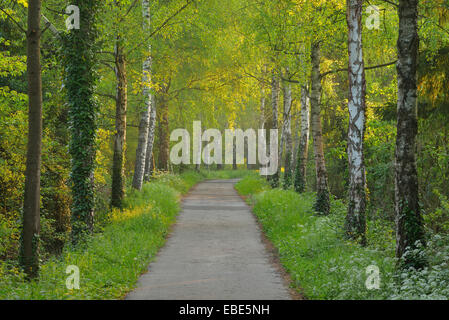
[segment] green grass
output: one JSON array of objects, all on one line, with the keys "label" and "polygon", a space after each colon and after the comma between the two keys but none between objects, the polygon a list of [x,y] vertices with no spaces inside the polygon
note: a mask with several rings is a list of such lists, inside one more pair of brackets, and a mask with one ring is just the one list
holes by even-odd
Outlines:
[{"label": "green grass", "polygon": [[[203,178],[199,173],[186,173],[180,176],[169,175],[159,177],[155,182],[145,184],[141,192],[129,191],[125,201],[125,211],[111,211],[102,233],[97,234],[88,239],[87,243],[76,248],[67,246],[59,257],[54,257],[42,264],[39,279],[31,282],[23,280],[23,276],[15,267],[7,273],[1,270],[0,299],[117,299],[121,298],[134,287],[139,275],[145,271],[149,263],[154,257],[160,247],[164,244],[168,230],[174,221],[179,210],[179,195],[188,191],[192,186]],[[66,267],[73,264],[80,269],[80,289],[67,290],[66,285]]]},{"label": "green grass", "polygon": [[[294,192],[277,189],[269,190],[263,178],[259,177],[247,177],[237,183],[236,188],[239,193],[251,196],[254,206],[253,211],[260,221],[267,236],[278,250],[281,262],[293,280],[292,286],[302,293],[309,299],[447,299],[449,295],[449,271],[446,263],[449,257],[448,239],[430,242],[425,253],[430,257],[435,257],[435,252],[439,252],[438,257],[426,270],[420,271],[412,270],[398,274],[395,269],[394,246],[394,237],[391,227],[378,220],[369,220],[367,236],[370,246],[362,247],[343,238],[343,230],[346,207],[342,201],[332,200],[331,215],[324,217],[314,215],[312,207],[315,199],[315,193],[298,194]],[[366,268],[371,265],[378,266],[380,273],[380,290],[368,290],[365,284],[367,280]],[[395,275],[403,279],[401,284],[394,279]]]},{"label": "green grass", "polygon": [[[165,242],[166,235],[170,227],[175,221],[179,208],[179,200],[182,194],[186,193],[198,182],[205,179],[228,179],[255,175],[257,173],[244,170],[226,170],[214,171],[203,170],[199,172],[187,171],[179,175],[171,174],[158,174],[139,191],[128,188],[124,203],[124,211],[101,212],[100,223],[97,230],[101,231],[90,237],[84,245],[76,247],[66,246],[61,255],[52,257],[41,264],[39,279],[30,282],[25,280],[23,275],[19,270],[16,262],[1,262],[0,267],[0,299],[120,299],[134,287],[140,274],[146,271],[148,265]],[[67,290],[66,285],[67,276],[66,268],[71,265],[78,266],[80,273],[80,289]]]},{"label": "green grass", "polygon": [[237,183],[235,187],[238,192],[242,195],[246,196],[262,192],[263,191],[268,190],[270,189],[269,185],[266,180],[257,175],[249,175]]}]

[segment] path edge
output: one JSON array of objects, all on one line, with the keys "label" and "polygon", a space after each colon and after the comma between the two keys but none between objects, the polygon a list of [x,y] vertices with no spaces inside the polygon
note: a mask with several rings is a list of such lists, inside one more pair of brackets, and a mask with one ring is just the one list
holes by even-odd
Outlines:
[{"label": "path edge", "polygon": [[259,230],[261,241],[264,245],[269,257],[270,263],[278,272],[280,274],[283,281],[284,285],[287,289],[292,300],[308,300],[301,291],[304,290],[300,287],[296,287],[299,289],[297,290],[290,285],[295,283],[294,282],[290,274],[286,270],[282,264],[280,258],[279,250],[277,249],[266,235],[262,224],[257,216],[253,211],[254,205],[248,203],[249,197],[241,195],[235,188],[235,184],[233,185],[234,189],[244,202],[249,208],[252,216],[255,221],[257,226]]}]

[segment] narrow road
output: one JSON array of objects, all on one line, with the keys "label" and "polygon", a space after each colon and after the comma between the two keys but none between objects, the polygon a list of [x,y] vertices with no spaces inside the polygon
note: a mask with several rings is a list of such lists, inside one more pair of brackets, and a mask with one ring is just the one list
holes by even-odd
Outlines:
[{"label": "narrow road", "polygon": [[225,300],[229,299],[242,300],[284,300],[291,299],[289,291],[285,286],[282,277],[270,261],[270,257],[261,238],[261,232],[249,207],[239,196],[233,187],[237,180],[210,180],[198,184],[183,200],[182,209],[172,233],[154,261],[149,266],[148,272],[139,279],[137,287],[125,299],[192,300],[204,300],[208,299]]}]

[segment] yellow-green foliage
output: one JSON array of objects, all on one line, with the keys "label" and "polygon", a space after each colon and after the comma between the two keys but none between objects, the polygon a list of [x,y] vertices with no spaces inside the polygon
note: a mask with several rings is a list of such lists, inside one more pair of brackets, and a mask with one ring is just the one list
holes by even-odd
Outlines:
[{"label": "yellow-green foliage", "polygon": [[[26,138],[24,140],[24,134],[27,130],[27,98],[25,94],[12,90],[7,86],[0,85],[0,194],[0,260],[15,257],[18,245],[19,232],[18,223],[20,216],[24,179]],[[12,55],[7,51],[0,51],[0,77],[10,77],[21,76],[25,70],[25,57]],[[10,44],[9,42],[0,37],[0,46],[8,48]]]}]

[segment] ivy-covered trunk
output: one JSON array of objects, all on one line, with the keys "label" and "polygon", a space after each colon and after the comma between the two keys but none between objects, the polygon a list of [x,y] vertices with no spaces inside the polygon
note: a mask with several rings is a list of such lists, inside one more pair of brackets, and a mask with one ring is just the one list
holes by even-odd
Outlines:
[{"label": "ivy-covered trunk", "polygon": [[73,200],[72,213],[72,242],[77,243],[84,235],[93,231],[94,204],[94,171],[96,151],[96,119],[98,107],[94,97],[94,90],[96,79],[96,46],[97,30],[95,25],[97,13],[101,2],[94,0],[76,0],[71,3],[80,8],[80,29],[71,29],[64,39],[64,57],[66,76],[65,83],[69,108],[69,123],[71,138],[69,147],[72,158],[72,164],[71,175]]},{"label": "ivy-covered trunk", "polygon": [[28,102],[29,105],[28,118],[28,137],[25,182],[23,213],[23,229],[22,227],[20,254],[19,259],[22,267],[29,278],[34,278],[38,276],[39,268],[39,242],[40,220],[40,180],[42,137],[42,88],[40,54],[40,43],[41,31],[40,27],[41,7],[41,0],[29,0],[28,5],[27,60]]},{"label": "ivy-covered trunk", "polygon": [[120,38],[118,38],[116,42],[115,51],[115,71],[117,84],[116,91],[116,117],[115,121],[116,131],[114,139],[114,149],[112,173],[111,207],[121,208],[125,192],[125,178],[124,169],[126,145],[126,124],[127,102],[127,85],[126,60]]},{"label": "ivy-covered trunk", "polygon": [[399,21],[399,35],[397,44],[398,50],[398,61],[397,65],[398,81],[397,130],[395,172],[395,202],[396,228],[396,256],[404,258],[405,266],[423,267],[424,262],[412,254],[404,256],[407,248],[414,249],[418,240],[424,245],[424,236],[423,223],[419,203],[418,184],[416,162],[416,136],[418,131],[417,110],[417,74],[419,41],[418,30],[418,0],[400,0],[398,9]]},{"label": "ivy-covered trunk", "polygon": [[305,191],[306,181],[306,173],[308,154],[308,149],[310,129],[310,107],[308,93],[308,88],[305,86],[301,86],[301,125],[299,142],[297,152],[297,160],[295,172],[295,181],[294,185],[296,192],[301,193]]},{"label": "ivy-covered trunk", "polygon": [[321,119],[321,107],[320,102],[322,86],[321,86],[320,63],[320,42],[316,42],[312,44],[312,51],[311,60],[312,64],[311,85],[312,84],[310,101],[311,105],[311,114],[312,134],[314,146],[316,171],[317,198],[314,207],[315,211],[319,214],[326,215],[330,213],[330,206],[327,171],[325,164],[322,130]]},{"label": "ivy-covered trunk", "polygon": [[348,210],[345,223],[345,230],[348,238],[359,241],[363,246],[366,242],[365,232],[366,228],[365,212],[366,208],[366,177],[364,159],[365,114],[366,104],[365,97],[366,91],[365,72],[362,45],[362,4],[363,0],[347,0],[348,47],[349,61],[348,69],[349,81],[349,86],[348,109],[349,113],[348,142],[347,151],[348,155],[349,175],[349,197]]}]

